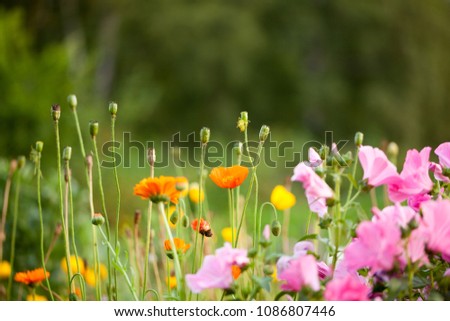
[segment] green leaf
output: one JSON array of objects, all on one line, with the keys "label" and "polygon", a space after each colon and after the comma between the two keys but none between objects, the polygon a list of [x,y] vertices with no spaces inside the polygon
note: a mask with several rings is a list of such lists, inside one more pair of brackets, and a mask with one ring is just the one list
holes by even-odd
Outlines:
[{"label": "green leaf", "polygon": [[315,239],[317,238],[317,234],[308,234],[304,236],[298,240],[298,242],[308,240]]},{"label": "green leaf", "polygon": [[272,278],[267,276],[263,277],[252,276],[253,281],[261,288],[267,291],[268,292],[270,292],[270,286],[272,279]]}]

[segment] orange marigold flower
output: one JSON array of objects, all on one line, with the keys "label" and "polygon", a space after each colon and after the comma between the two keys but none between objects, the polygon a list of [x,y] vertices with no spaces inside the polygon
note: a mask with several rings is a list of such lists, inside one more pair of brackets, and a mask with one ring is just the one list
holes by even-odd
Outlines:
[{"label": "orange marigold flower", "polygon": [[203,235],[207,237],[212,237],[213,234],[209,223],[206,220],[200,219],[200,224],[198,227],[198,220],[196,219],[192,221],[191,226],[194,231],[198,231],[201,235]]},{"label": "orange marigold flower", "polygon": [[151,177],[142,179],[139,183],[135,185],[134,190],[134,194],[144,199],[149,199],[155,203],[162,202],[167,203],[169,201],[177,205],[181,192],[176,188],[177,180],[175,177],[167,176],[161,176],[159,177],[151,178]]},{"label": "orange marigold flower", "polygon": [[241,270],[239,266],[237,265],[232,265],[232,267],[231,267],[233,279],[236,280],[240,275],[241,274]]},{"label": "orange marigold flower", "polygon": [[39,268],[31,271],[21,272],[17,272],[15,275],[14,280],[21,283],[32,286],[39,283],[44,280],[50,276],[50,274],[48,271],[45,276],[44,270],[43,268]]},{"label": "orange marigold flower", "polygon": [[[177,252],[186,253],[186,251],[190,248],[190,244],[186,243],[185,242],[185,241],[179,238],[175,237],[174,240],[173,238]],[[164,245],[166,251],[172,251],[171,243],[170,240],[165,240]]]},{"label": "orange marigold flower", "polygon": [[231,189],[241,185],[248,175],[249,171],[247,167],[236,165],[231,167],[217,167],[212,170],[209,176],[216,185],[222,188],[229,188]]}]

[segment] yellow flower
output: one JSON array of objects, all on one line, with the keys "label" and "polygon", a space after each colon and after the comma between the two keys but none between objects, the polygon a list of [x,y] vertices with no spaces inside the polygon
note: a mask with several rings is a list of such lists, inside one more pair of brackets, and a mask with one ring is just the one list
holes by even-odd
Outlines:
[{"label": "yellow flower", "polygon": [[175,276],[171,276],[167,278],[167,281],[166,279],[168,286],[169,284],[170,289],[176,288],[177,284],[177,280]]},{"label": "yellow flower", "polygon": [[34,295],[30,294],[26,296],[26,301],[48,301],[47,297],[40,295]]},{"label": "yellow flower", "polygon": [[[171,222],[170,219],[172,215],[175,211],[176,210],[176,206],[170,206],[168,211],[167,212],[167,216],[169,224],[169,225],[171,228],[175,228],[177,226]],[[184,214],[182,210],[181,212],[181,208],[179,208],[178,215],[178,221],[180,221]]]},{"label": "yellow flower", "polygon": [[[221,234],[224,241],[227,242],[231,243],[232,241],[232,228],[230,227],[226,227],[222,229]],[[236,229],[234,229],[234,234],[236,237]]]},{"label": "yellow flower", "polygon": [[276,185],[271,194],[271,203],[279,210],[285,210],[290,208],[294,206],[296,202],[296,199],[294,195],[290,192],[283,186],[281,185]]},{"label": "yellow flower", "polygon": [[[95,287],[96,283],[95,270],[90,268],[86,268],[84,275],[85,280],[87,284],[93,287]],[[105,265],[101,263],[100,266],[100,276],[101,280],[105,280],[106,279],[108,274],[107,269]]]},{"label": "yellow flower", "polygon": [[11,266],[9,262],[5,261],[1,261],[0,264],[0,279],[4,278],[8,278],[10,276],[11,272]]},{"label": "yellow flower", "polygon": [[272,279],[272,282],[278,282],[277,273],[277,268],[278,267],[274,266],[272,276],[271,274]]},{"label": "yellow flower", "polygon": [[[72,274],[81,273],[79,274],[84,274],[85,270],[85,266],[84,261],[81,257],[78,257],[78,265],[79,271],[77,268],[77,259],[75,255],[72,255],[70,258],[70,264],[72,272]],[[67,268],[66,259],[65,257],[61,260],[60,264],[63,271],[67,274]]]},{"label": "yellow flower", "polygon": [[191,185],[190,183],[189,194],[189,198],[193,203],[197,204],[204,201],[205,195],[203,189],[200,194],[198,183],[192,183]]}]

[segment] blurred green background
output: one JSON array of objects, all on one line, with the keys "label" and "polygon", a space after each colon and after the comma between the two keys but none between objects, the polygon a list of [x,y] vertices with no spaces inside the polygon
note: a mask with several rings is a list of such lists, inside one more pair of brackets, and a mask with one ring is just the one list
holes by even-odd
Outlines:
[{"label": "blurred green background", "polygon": [[[82,162],[72,116],[66,101],[67,94],[75,93],[78,98],[78,109],[87,149],[92,150],[88,133],[88,120],[100,120],[99,142],[103,143],[110,138],[108,103],[112,100],[119,104],[117,135],[120,142],[122,131],[130,132],[133,140],[158,142],[168,140],[179,131],[185,136],[205,126],[211,128],[212,138],[225,143],[244,139],[235,126],[240,111],[247,110],[251,119],[250,138],[256,140],[261,124],[271,125],[273,141],[293,140],[298,151],[307,140],[324,141],[324,131],[333,131],[335,140],[352,140],[356,131],[364,131],[367,144],[378,145],[385,140],[399,143],[402,154],[411,147],[435,146],[450,139],[448,110],[450,106],[450,0],[376,0],[306,1],[270,0],[226,1],[202,0],[190,1],[170,0],[133,1],[117,0],[0,0],[0,157],[7,159],[28,154],[37,139],[44,141],[43,167],[49,225],[48,238],[52,233],[52,223],[58,216],[55,172],[55,142],[49,106],[58,102],[62,107],[61,128],[63,145],[74,146],[74,171],[80,185],[78,214],[88,216]],[[131,155],[131,169],[120,167],[124,222],[131,225],[134,208],[146,206],[132,194],[132,186],[149,173],[147,168],[137,168],[139,154],[134,149]],[[261,201],[267,201],[274,185],[283,183],[293,170],[280,165],[274,169],[261,166]],[[33,218],[19,227],[22,231],[36,220],[32,171],[29,167],[23,209]],[[208,181],[210,208],[226,217],[226,194]],[[115,203],[112,170],[105,169],[108,208],[113,216]],[[293,211],[303,212],[306,208],[301,187],[296,184],[293,188],[300,200]],[[1,175],[1,193],[7,173],[7,163],[3,159]],[[184,172],[190,180],[199,180],[195,167]],[[157,173],[176,174],[174,168],[160,169]],[[18,246],[27,247],[29,239]]]}]

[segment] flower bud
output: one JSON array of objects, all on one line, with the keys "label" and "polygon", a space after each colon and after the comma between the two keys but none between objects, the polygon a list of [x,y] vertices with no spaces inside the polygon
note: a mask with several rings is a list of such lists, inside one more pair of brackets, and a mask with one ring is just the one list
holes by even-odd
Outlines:
[{"label": "flower bud", "polygon": [[247,129],[249,121],[248,118],[248,114],[246,111],[242,111],[244,112],[241,112],[239,119],[238,117],[237,128],[239,128],[241,132],[243,132]]},{"label": "flower bud", "polygon": [[117,114],[118,107],[117,103],[113,102],[110,102],[109,105],[109,111],[113,117],[114,116]]},{"label": "flower bud", "polygon": [[272,275],[274,272],[274,270],[272,266],[270,265],[265,265],[263,268],[263,273],[268,276]]},{"label": "flower bud", "polygon": [[93,225],[102,225],[105,221],[105,220],[101,213],[95,213],[91,221]]},{"label": "flower bud", "polygon": [[396,159],[399,153],[399,149],[398,145],[394,142],[390,142],[387,147],[387,155],[389,159]]},{"label": "flower bud", "polygon": [[175,210],[170,217],[170,222],[175,225],[176,225],[177,221],[178,223],[179,216],[178,211]]},{"label": "flower bud", "polygon": [[325,230],[328,229],[332,221],[333,220],[329,217],[322,217],[324,218],[320,218],[319,225],[320,228]]},{"label": "flower bud", "polygon": [[322,145],[320,149],[319,150],[319,154],[321,159],[324,160],[326,159],[329,153],[329,147],[326,145]]},{"label": "flower bud", "polygon": [[253,258],[256,257],[257,253],[258,255],[258,250],[255,248],[251,248],[250,250],[249,248],[247,255],[249,258]]},{"label": "flower bud", "polygon": [[70,293],[69,297],[69,301],[78,301],[78,298],[76,294],[74,293]]},{"label": "flower bud", "polygon": [[96,137],[98,133],[99,129],[99,125],[98,121],[92,120],[94,121],[90,121],[89,126],[90,134],[92,138]]},{"label": "flower bud", "polygon": [[181,221],[182,227],[187,228],[189,225],[189,217],[188,219],[187,215],[183,215]]},{"label": "flower bud", "polygon": [[156,160],[156,156],[155,149],[151,148],[150,147],[147,151],[147,159],[150,166],[153,167],[155,163]]},{"label": "flower bud", "polygon": [[274,220],[272,223],[271,230],[273,235],[275,236],[279,236],[281,229],[281,224],[278,220]]},{"label": "flower bud", "polygon": [[17,160],[14,159],[10,161],[9,174],[11,176],[13,175],[17,168],[18,164]]},{"label": "flower bud", "polygon": [[18,159],[18,169],[22,169],[25,166],[26,162],[26,157],[24,156],[19,156]]},{"label": "flower bud", "polygon": [[51,114],[54,121],[58,121],[60,119],[61,111],[60,105],[56,104],[55,104],[51,106]]},{"label": "flower bud", "polygon": [[208,143],[210,139],[210,129],[206,127],[203,127],[200,131],[200,136],[201,142],[203,145]]},{"label": "flower bud", "polygon": [[260,130],[259,137],[260,142],[265,142],[269,135],[270,131],[270,130],[269,126],[265,125],[263,125]]},{"label": "flower bud", "polygon": [[76,96],[72,94],[67,97],[67,101],[69,105],[69,107],[73,110],[75,110],[77,106],[77,98]]},{"label": "flower bud", "polygon": [[37,141],[36,144],[35,148],[38,153],[41,153],[43,149],[43,142],[41,141]]},{"label": "flower bud", "polygon": [[361,147],[363,143],[364,135],[362,132],[357,132],[356,135],[355,133],[354,142],[357,147]]},{"label": "flower bud", "polygon": [[138,208],[136,211],[135,209],[134,218],[134,225],[139,225],[141,218],[141,212]]},{"label": "flower bud", "polygon": [[70,146],[66,146],[63,151],[63,160],[68,161],[70,161],[72,154],[72,148]]}]

